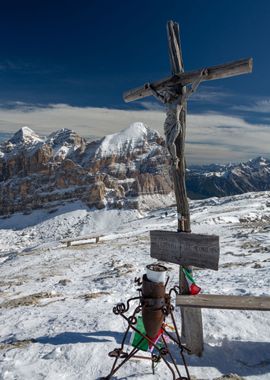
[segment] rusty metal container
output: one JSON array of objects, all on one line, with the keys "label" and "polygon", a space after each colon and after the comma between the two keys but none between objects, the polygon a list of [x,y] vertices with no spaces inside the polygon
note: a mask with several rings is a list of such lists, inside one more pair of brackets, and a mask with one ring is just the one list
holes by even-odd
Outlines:
[{"label": "rusty metal container", "polygon": [[155,340],[158,334],[164,320],[164,314],[162,310],[163,306],[165,306],[165,287],[164,283],[156,283],[148,280],[147,276],[143,275],[142,294],[143,299],[142,316],[144,325],[147,335],[151,340]]}]

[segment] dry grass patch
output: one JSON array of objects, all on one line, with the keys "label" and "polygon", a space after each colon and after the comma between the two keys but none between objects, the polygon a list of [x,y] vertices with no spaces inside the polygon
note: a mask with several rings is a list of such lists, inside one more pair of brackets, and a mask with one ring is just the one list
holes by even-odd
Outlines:
[{"label": "dry grass patch", "polygon": [[28,346],[29,344],[34,343],[35,343],[35,340],[33,339],[25,339],[27,340],[22,340],[12,341],[10,342],[0,343],[0,350],[4,350],[6,349],[8,350],[16,348],[24,348]]},{"label": "dry grass patch", "polygon": [[29,306],[36,305],[43,299],[57,297],[60,295],[58,294],[53,294],[49,292],[41,292],[33,294],[30,295],[17,298],[5,301],[4,302],[0,304],[0,308],[14,308],[22,306]]},{"label": "dry grass patch", "polygon": [[102,292],[87,293],[79,296],[78,298],[81,298],[85,300],[86,301],[88,301],[92,299],[96,299],[103,296],[104,295],[110,295],[110,293],[109,292],[105,292],[101,291]]}]

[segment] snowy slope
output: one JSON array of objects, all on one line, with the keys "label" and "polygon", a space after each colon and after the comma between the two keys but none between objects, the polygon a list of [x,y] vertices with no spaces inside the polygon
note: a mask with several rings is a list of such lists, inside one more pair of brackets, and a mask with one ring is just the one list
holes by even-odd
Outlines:
[{"label": "snowy slope", "polygon": [[[149,254],[149,230],[154,229],[176,230],[176,210],[172,208],[163,208],[145,212],[134,210],[89,210],[79,202],[64,205],[56,211],[36,211],[29,215],[16,214],[7,219],[0,219],[1,252],[0,257],[1,278],[0,283],[0,380],[42,379],[51,380],[93,380],[108,374],[112,363],[107,353],[119,345],[125,326],[123,321],[112,313],[112,307],[117,303],[137,294],[133,281],[135,277],[143,274],[145,265],[153,261]],[[191,202],[193,232],[219,234],[221,241],[220,271],[195,270],[195,278],[205,293],[270,295],[270,192],[263,192]],[[235,373],[247,379],[270,379],[270,321],[268,312],[259,312],[203,310],[205,349],[203,358],[187,357],[191,374],[198,379],[212,379],[227,373]],[[151,375],[149,362],[133,361],[122,368],[114,379],[171,379],[163,364],[159,364],[155,376]],[[66,247],[59,243],[60,238],[83,235],[97,232],[105,235],[99,244],[91,244]],[[177,265],[169,264],[170,285],[177,283],[178,271]],[[180,313],[176,310],[177,322],[180,327]]]}]

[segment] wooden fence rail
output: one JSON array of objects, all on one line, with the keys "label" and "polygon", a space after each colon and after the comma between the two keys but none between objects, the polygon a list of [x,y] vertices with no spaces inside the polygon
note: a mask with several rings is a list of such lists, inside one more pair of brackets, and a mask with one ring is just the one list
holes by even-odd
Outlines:
[{"label": "wooden fence rail", "polygon": [[253,310],[270,311],[270,297],[264,296],[257,297],[255,296],[243,296],[221,295],[208,295],[200,294],[195,296],[187,295],[180,295],[176,297],[176,304],[177,306],[197,308],[205,308],[224,309],[247,310]]}]

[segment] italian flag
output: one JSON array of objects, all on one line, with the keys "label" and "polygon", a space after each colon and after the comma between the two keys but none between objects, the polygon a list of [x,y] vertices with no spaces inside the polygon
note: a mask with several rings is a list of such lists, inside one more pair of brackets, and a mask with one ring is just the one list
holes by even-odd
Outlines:
[{"label": "italian flag", "polygon": [[184,268],[182,268],[184,274],[189,287],[189,291],[191,295],[195,295],[199,293],[201,290],[202,289],[198,286],[196,284],[189,270]]},{"label": "italian flag", "polygon": [[[148,351],[152,352],[154,350],[154,346],[144,338],[137,332],[133,331],[131,335],[130,342],[130,344],[134,347],[138,348],[143,351]],[[138,316],[137,318],[137,322],[136,329],[141,333],[145,335],[146,335],[146,333],[143,322],[142,317],[143,316]],[[153,340],[152,338],[153,343],[159,346],[160,346],[159,341],[163,333],[163,329],[160,329],[157,335]]]}]

